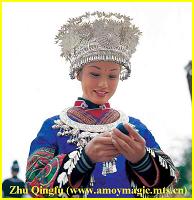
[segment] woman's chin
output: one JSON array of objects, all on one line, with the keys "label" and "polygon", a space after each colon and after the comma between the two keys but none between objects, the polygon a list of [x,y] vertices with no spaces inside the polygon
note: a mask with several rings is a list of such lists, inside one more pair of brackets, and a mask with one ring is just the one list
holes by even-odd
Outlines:
[{"label": "woman's chin", "polygon": [[104,98],[105,99],[100,98],[102,99],[96,98],[95,99],[94,98],[92,102],[96,104],[100,105],[104,104],[108,102],[108,100]]},{"label": "woman's chin", "polygon": [[90,101],[95,104],[100,105],[104,104],[108,102],[109,98],[105,97],[99,97],[95,95],[96,96],[88,97],[82,97]]}]

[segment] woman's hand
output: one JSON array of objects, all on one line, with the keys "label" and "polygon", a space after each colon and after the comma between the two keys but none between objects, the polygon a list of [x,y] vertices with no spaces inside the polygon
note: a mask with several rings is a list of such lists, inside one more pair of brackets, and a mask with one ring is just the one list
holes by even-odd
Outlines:
[{"label": "woman's hand", "polygon": [[145,146],[145,142],[144,138],[135,131],[129,124],[125,124],[124,126],[126,130],[127,130],[129,134],[127,135],[124,134],[119,130],[117,128],[113,130],[112,135],[112,142],[114,146],[115,146],[119,153],[123,155],[126,159],[133,163],[136,163],[141,160],[144,156],[146,152]]},{"label": "woman's hand", "polygon": [[85,148],[85,152],[90,159],[93,163],[100,162],[108,161],[115,157],[119,154],[117,149],[116,148],[113,144],[112,142],[111,133],[102,133],[100,134],[94,138],[87,144]]}]

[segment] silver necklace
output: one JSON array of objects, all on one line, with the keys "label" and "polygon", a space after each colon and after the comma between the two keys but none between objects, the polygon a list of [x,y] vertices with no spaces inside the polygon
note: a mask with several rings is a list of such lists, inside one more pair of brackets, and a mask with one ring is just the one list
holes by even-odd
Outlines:
[{"label": "silver necklace", "polygon": [[77,122],[74,121],[68,117],[67,112],[70,108],[65,108],[60,115],[60,120],[69,126],[73,128],[78,129],[84,131],[95,132],[100,133],[105,132],[109,132],[113,130],[119,123],[128,123],[128,118],[123,112],[119,111],[120,116],[118,120],[114,122],[109,124],[97,125],[92,125],[84,124]]},{"label": "silver necklace", "polygon": [[[76,144],[78,148],[84,148],[90,140],[97,136],[99,134],[105,132],[110,132],[115,128],[116,128],[118,124],[123,123],[128,123],[128,118],[123,112],[119,111],[118,111],[120,115],[119,119],[114,122],[109,124],[97,125],[92,125],[84,124],[77,122],[74,121],[68,117],[67,112],[70,108],[65,108],[60,115],[60,119],[54,121],[55,124],[51,127],[59,130],[57,134],[59,136],[70,136],[70,137],[67,141],[67,143],[71,143]],[[117,171],[116,166],[116,162],[117,158],[113,158],[112,160],[104,162],[103,163],[102,175],[106,176],[106,175],[110,173],[114,173]],[[94,181],[95,180],[92,180],[92,185]],[[94,179],[93,176],[92,179]]]}]

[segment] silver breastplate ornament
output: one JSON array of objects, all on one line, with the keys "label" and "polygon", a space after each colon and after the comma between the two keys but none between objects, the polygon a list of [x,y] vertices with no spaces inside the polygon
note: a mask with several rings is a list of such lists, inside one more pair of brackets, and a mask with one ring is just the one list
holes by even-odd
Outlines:
[{"label": "silver breastplate ornament", "polygon": [[[70,108],[65,108],[60,115],[60,119],[54,121],[55,124],[51,127],[54,129],[59,129],[57,135],[61,137],[64,136],[69,136],[69,138],[66,143],[73,144],[74,144],[80,149],[84,148],[87,144],[88,142],[101,133],[107,132],[111,132],[114,128],[116,128],[118,124],[123,123],[123,124],[128,123],[128,118],[123,112],[119,111],[120,115],[119,119],[114,122],[109,124],[97,125],[92,125],[84,124],[77,122],[74,121],[68,117],[67,112]],[[102,175],[105,176],[110,173],[115,173],[117,170],[116,166],[116,162],[117,158],[113,158],[113,159],[109,161],[103,162]],[[93,181],[89,183],[92,184]]]}]

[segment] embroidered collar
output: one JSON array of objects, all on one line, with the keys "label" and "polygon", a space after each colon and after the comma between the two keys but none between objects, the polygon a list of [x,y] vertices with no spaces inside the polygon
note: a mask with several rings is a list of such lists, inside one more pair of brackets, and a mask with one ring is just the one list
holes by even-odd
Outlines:
[{"label": "embroidered collar", "polygon": [[[117,124],[124,123],[122,124],[128,123],[128,118],[123,112],[119,111],[118,111],[120,115],[119,119],[112,123],[99,125],[93,125],[80,123],[73,120],[67,115],[67,110],[68,112],[69,108],[67,108],[63,110],[60,115],[60,119],[54,121],[57,126],[54,125],[53,128],[57,128],[62,127],[64,130],[64,127],[67,128],[68,131],[70,126],[71,127],[70,134],[75,131],[75,132],[79,130],[87,132],[99,133],[102,132],[109,132],[111,131],[119,125]],[[62,130],[61,129],[59,134],[60,135]],[[65,130],[63,135],[66,134]]]},{"label": "embroidered collar", "polygon": [[76,107],[80,107],[84,109],[102,109],[102,110],[106,109],[110,109],[110,104],[108,102],[104,104],[100,105],[94,103],[88,100],[81,97],[77,97],[79,98],[75,101],[74,106]]}]

